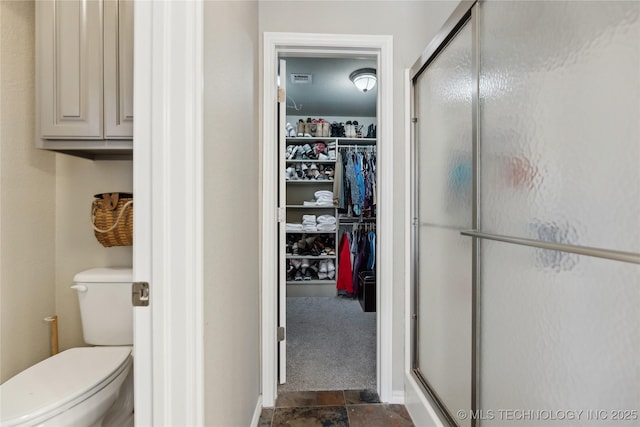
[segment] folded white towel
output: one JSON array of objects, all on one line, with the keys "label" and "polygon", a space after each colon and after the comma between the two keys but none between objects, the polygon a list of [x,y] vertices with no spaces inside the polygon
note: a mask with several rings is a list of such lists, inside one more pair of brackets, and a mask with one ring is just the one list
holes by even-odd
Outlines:
[{"label": "folded white towel", "polygon": [[286,223],[286,228],[285,226],[286,231],[301,231],[303,230],[303,226],[302,224],[294,223]]},{"label": "folded white towel", "polygon": [[307,225],[305,224],[302,231],[307,232],[315,232],[319,231],[316,225]]},{"label": "folded white towel", "polygon": [[334,192],[325,190],[315,191],[314,195],[316,199],[324,198],[326,197],[333,198],[333,193]]},{"label": "folded white towel", "polygon": [[302,218],[303,222],[309,221],[310,222],[315,223],[316,221],[316,215],[303,215]]},{"label": "folded white towel", "polygon": [[321,215],[317,217],[317,223],[320,224],[336,224],[336,219],[334,216],[328,215]]},{"label": "folded white towel", "polygon": [[325,232],[335,231],[336,229],[336,224],[329,224],[323,223],[317,225],[317,230],[320,231],[327,231]]}]

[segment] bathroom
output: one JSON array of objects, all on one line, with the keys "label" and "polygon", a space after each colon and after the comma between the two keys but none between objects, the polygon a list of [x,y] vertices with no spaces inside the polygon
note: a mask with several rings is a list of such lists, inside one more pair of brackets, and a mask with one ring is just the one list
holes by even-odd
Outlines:
[{"label": "bathroom", "polygon": [[77,273],[97,266],[132,266],[132,247],[103,247],[94,236],[90,219],[93,194],[116,191],[131,192],[133,185],[133,160],[91,160],[36,148],[35,59],[35,8],[33,2],[4,2],[0,16],[2,31],[1,37],[2,69],[0,84],[2,96],[0,171],[2,176],[1,191],[1,287],[0,382],[4,383],[9,378],[50,356],[52,348],[50,324],[43,319],[57,314],[58,344],[60,351],[86,345],[83,338],[77,292],[70,288]]},{"label": "bathroom", "polygon": [[[162,390],[172,407],[154,407],[157,424],[177,424],[180,414],[197,414],[193,424],[249,425],[261,408],[264,376],[260,356],[262,346],[260,302],[261,295],[260,242],[261,129],[262,89],[262,33],[286,31],[393,35],[393,137],[396,147],[393,171],[394,212],[392,246],[397,249],[389,263],[393,266],[393,317],[386,319],[393,333],[386,400],[403,401],[407,382],[405,366],[410,347],[405,340],[407,242],[405,236],[405,219],[408,214],[405,181],[406,99],[404,70],[411,66],[459,2],[368,2],[365,20],[361,2],[339,2],[327,11],[325,2],[206,2],[204,6],[204,112],[203,182],[202,261],[199,279],[204,295],[188,295],[189,279],[175,272],[170,303],[160,307],[174,314],[189,309],[184,300],[200,297],[205,308],[199,325],[204,348],[196,349],[205,356],[193,388],[203,400],[191,402],[169,356],[184,350],[181,332],[188,331],[184,317],[170,317],[172,329],[154,337],[172,351],[154,354],[156,383],[175,378],[174,387]],[[130,265],[140,248],[104,248],[94,239],[88,217],[94,193],[135,190],[133,164],[130,160],[94,161],[35,149],[34,3],[30,1],[2,2],[0,8],[1,95],[0,122],[0,267],[1,287],[0,382],[47,357],[50,351],[50,330],[43,318],[57,313],[61,350],[83,344],[77,295],[69,288],[76,273],[95,266]],[[165,22],[169,40],[193,31],[181,14]],[[162,200],[165,207],[175,208],[185,193],[176,193]],[[159,146],[170,146],[156,125]],[[181,112],[167,109],[170,119],[178,121]],[[170,14],[172,1],[157,7]],[[180,60],[170,61],[154,52],[178,70]],[[191,60],[194,52],[173,52]],[[182,133],[173,142],[178,146],[186,139]],[[151,2],[140,2],[142,8],[151,8]],[[135,81],[149,82],[146,74]],[[143,154],[138,161],[150,162]],[[170,254],[186,258],[176,250]],[[173,95],[159,92],[153,96]]]},{"label": "bathroom", "polygon": [[[207,359],[205,371],[206,418],[217,417],[230,423],[246,425],[253,415],[260,392],[259,239],[259,167],[258,134],[260,34],[265,31],[309,31],[342,33],[347,28],[371,31],[371,22],[353,20],[359,13],[357,2],[345,5],[344,13],[339,13],[329,27],[324,23],[304,23],[288,17],[324,10],[324,6],[284,2],[258,6],[258,2],[207,2],[205,9],[207,55],[204,59],[204,70],[210,90],[205,93],[204,107],[213,114],[205,123],[205,139],[219,142],[205,147],[205,185],[207,192],[204,209],[209,215],[204,232],[205,254],[204,280],[206,309],[205,352]],[[94,239],[89,220],[90,203],[95,193],[111,191],[131,191],[133,178],[131,161],[93,161],[35,149],[34,106],[34,7],[32,2],[2,2],[2,56],[11,54],[15,60],[2,62],[2,224],[0,240],[2,247],[2,337],[2,380],[47,357],[50,350],[49,325],[42,320],[53,313],[58,315],[60,350],[83,344],[77,297],[69,287],[76,272],[97,266],[131,265],[132,248],[104,248]],[[401,9],[388,1],[371,10],[370,17],[382,23],[376,32],[394,35],[399,48],[393,56],[396,69],[406,68],[412,63],[455,6],[444,3],[408,2]],[[397,331],[395,360],[402,361],[402,316],[399,311],[393,322]],[[393,389],[402,390],[402,363],[394,367]],[[224,57],[232,67],[220,67],[215,58]],[[400,72],[393,78],[400,92],[402,76]],[[403,127],[399,125],[395,132],[399,141],[403,139]],[[242,207],[234,210],[221,208],[221,203]],[[401,97],[397,97],[396,106],[402,108]],[[224,325],[234,324],[232,334]],[[417,16],[427,16],[427,25]],[[233,186],[226,185],[229,178],[235,182]],[[395,263],[402,266],[402,256]]]},{"label": "bathroom", "polygon": [[13,59],[2,63],[2,141],[0,163],[2,178],[1,210],[2,224],[1,233],[2,317],[0,382],[5,380],[50,355],[50,328],[43,318],[58,314],[59,346],[61,350],[84,345],[77,294],[70,288],[75,273],[98,266],[132,266],[132,247],[102,247],[94,236],[90,220],[91,202],[95,193],[118,191],[132,191],[133,164],[131,160],[94,161],[35,148],[36,133],[35,124],[34,4],[29,2],[7,2],[2,8],[2,55]]}]

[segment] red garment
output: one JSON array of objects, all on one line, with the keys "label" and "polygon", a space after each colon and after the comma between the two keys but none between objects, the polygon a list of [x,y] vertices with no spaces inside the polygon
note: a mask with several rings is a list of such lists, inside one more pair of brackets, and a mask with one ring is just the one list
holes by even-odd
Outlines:
[{"label": "red garment", "polygon": [[349,239],[347,233],[344,233],[340,242],[338,256],[339,254],[338,272],[336,284],[338,291],[345,291],[350,294],[353,294],[352,268],[351,264],[350,247]]}]

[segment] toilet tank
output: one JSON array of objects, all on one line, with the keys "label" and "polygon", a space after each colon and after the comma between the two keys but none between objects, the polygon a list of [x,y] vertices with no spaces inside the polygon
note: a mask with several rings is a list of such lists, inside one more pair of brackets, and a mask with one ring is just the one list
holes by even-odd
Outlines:
[{"label": "toilet tank", "polygon": [[80,272],[75,275],[73,289],[77,291],[80,309],[84,339],[85,343],[92,345],[117,346],[133,344],[133,310],[131,298],[132,268],[113,267],[111,268],[96,268]]}]

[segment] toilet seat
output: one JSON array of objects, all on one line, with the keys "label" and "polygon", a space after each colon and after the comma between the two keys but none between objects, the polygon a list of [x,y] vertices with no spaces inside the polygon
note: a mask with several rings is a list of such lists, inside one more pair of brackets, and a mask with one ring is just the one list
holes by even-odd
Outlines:
[{"label": "toilet seat", "polygon": [[102,390],[132,364],[131,347],[80,347],[70,349],[44,360],[13,377],[0,386],[1,422],[2,427],[29,423],[42,422],[76,405]]}]

